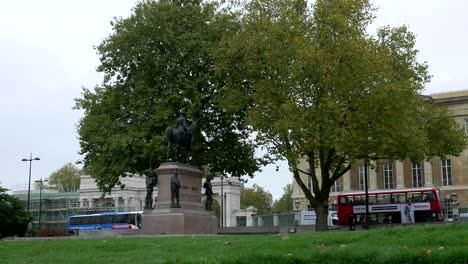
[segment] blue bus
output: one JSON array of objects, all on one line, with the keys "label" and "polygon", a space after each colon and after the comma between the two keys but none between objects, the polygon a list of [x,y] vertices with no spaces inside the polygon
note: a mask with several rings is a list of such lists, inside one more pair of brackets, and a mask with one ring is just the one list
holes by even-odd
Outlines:
[{"label": "blue bus", "polygon": [[97,214],[83,215],[77,215],[69,217],[67,224],[67,229],[69,233],[74,235],[78,234],[79,230],[91,230],[114,229],[141,229],[141,216],[144,211],[135,211],[133,212],[110,212]]}]

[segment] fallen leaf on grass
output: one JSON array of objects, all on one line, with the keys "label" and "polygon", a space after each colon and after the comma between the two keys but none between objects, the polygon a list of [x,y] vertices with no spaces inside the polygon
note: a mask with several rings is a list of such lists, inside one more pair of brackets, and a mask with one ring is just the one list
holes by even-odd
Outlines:
[{"label": "fallen leaf on grass", "polygon": [[317,244],[317,248],[325,248],[326,246],[327,245],[321,244]]},{"label": "fallen leaf on grass", "polygon": [[398,249],[403,250],[407,250],[408,249],[407,246],[400,246],[400,248]]},{"label": "fallen leaf on grass", "polygon": [[446,248],[443,246],[441,246],[437,249],[440,250],[444,250]]},{"label": "fallen leaf on grass", "polygon": [[285,256],[293,256],[293,254],[291,253],[287,253],[289,254],[285,254]]},{"label": "fallen leaf on grass", "polygon": [[227,241],[222,244],[226,246],[227,245],[231,245],[231,242],[229,241]]},{"label": "fallen leaf on grass", "polygon": [[289,236],[286,235],[281,237],[283,238],[281,239],[285,240],[289,239]]},{"label": "fallen leaf on grass", "polygon": [[341,244],[340,247],[342,248],[346,248],[348,246],[345,244]]},{"label": "fallen leaf on grass", "polygon": [[431,252],[432,251],[426,248],[422,250],[422,253],[426,255],[430,254]]}]

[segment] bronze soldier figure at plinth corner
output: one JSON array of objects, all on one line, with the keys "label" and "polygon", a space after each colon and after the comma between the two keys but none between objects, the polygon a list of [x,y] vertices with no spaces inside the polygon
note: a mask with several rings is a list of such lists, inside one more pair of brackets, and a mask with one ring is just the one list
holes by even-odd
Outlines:
[{"label": "bronze soldier figure at plinth corner", "polygon": [[[181,208],[179,198],[179,191],[181,186],[180,181],[178,177],[178,173],[177,168],[175,173],[171,178],[170,184],[171,194],[171,208]],[[176,200],[176,202],[173,201]]]}]

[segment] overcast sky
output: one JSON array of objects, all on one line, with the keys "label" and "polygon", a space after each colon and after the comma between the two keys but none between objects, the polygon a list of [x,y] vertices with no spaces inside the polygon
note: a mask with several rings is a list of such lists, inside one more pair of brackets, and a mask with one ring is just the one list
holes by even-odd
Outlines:
[{"label": "overcast sky", "polygon": [[[20,161],[33,153],[33,157],[39,157],[41,161],[34,161],[32,165],[32,181],[47,177],[68,162],[74,162],[80,159],[76,129],[76,125],[82,114],[78,111],[72,109],[74,98],[80,97],[82,86],[90,88],[101,82],[103,76],[94,71],[99,62],[93,46],[97,45],[111,33],[110,21],[117,16],[127,17],[137,0],[82,0],[78,1],[50,0],[18,0],[12,1],[0,0],[0,182],[0,186],[16,190],[27,188],[29,167],[29,163]],[[468,40],[468,1],[462,0],[380,0],[374,2],[379,8],[376,21],[370,28],[372,34],[378,26],[388,25],[395,26],[406,24],[417,36],[417,47],[420,51],[420,61],[428,61],[433,79],[426,87],[426,94],[468,89],[468,53],[466,48]],[[280,169],[277,173],[274,166],[269,166],[248,182],[249,187],[255,182],[272,193],[275,199],[279,198],[285,185],[293,181],[285,162],[279,163]]]}]

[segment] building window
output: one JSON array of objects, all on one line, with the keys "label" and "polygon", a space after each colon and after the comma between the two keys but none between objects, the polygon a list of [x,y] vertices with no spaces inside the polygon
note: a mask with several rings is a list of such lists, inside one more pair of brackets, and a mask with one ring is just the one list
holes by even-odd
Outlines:
[{"label": "building window", "polygon": [[308,178],[307,182],[307,186],[309,190],[312,190],[313,185],[312,176],[310,174],[310,169],[307,169],[307,174]]},{"label": "building window", "polygon": [[341,190],[341,184],[339,179],[337,179],[334,183],[331,188],[331,192],[340,192]]},{"label": "building window", "polygon": [[358,168],[359,184],[359,190],[365,190],[365,165],[359,165]]},{"label": "building window", "polygon": [[424,183],[423,182],[422,172],[421,163],[419,162],[413,161],[412,164],[412,173],[413,187],[423,187]]},{"label": "building window", "polygon": [[442,174],[443,186],[452,186],[452,171],[451,160],[443,160],[441,161],[442,169]]},{"label": "building window", "polygon": [[236,219],[237,226],[246,226],[246,216],[237,216]]},{"label": "building window", "polygon": [[383,164],[384,183],[384,189],[393,189],[394,187],[393,167],[393,164],[391,163],[385,163],[387,164]]},{"label": "building window", "polygon": [[468,136],[468,119],[464,119],[464,126],[465,132]]},{"label": "building window", "polygon": [[444,199],[445,209],[446,210],[445,213],[448,219],[454,220],[453,219],[453,213],[452,200],[448,195],[447,199]]}]

